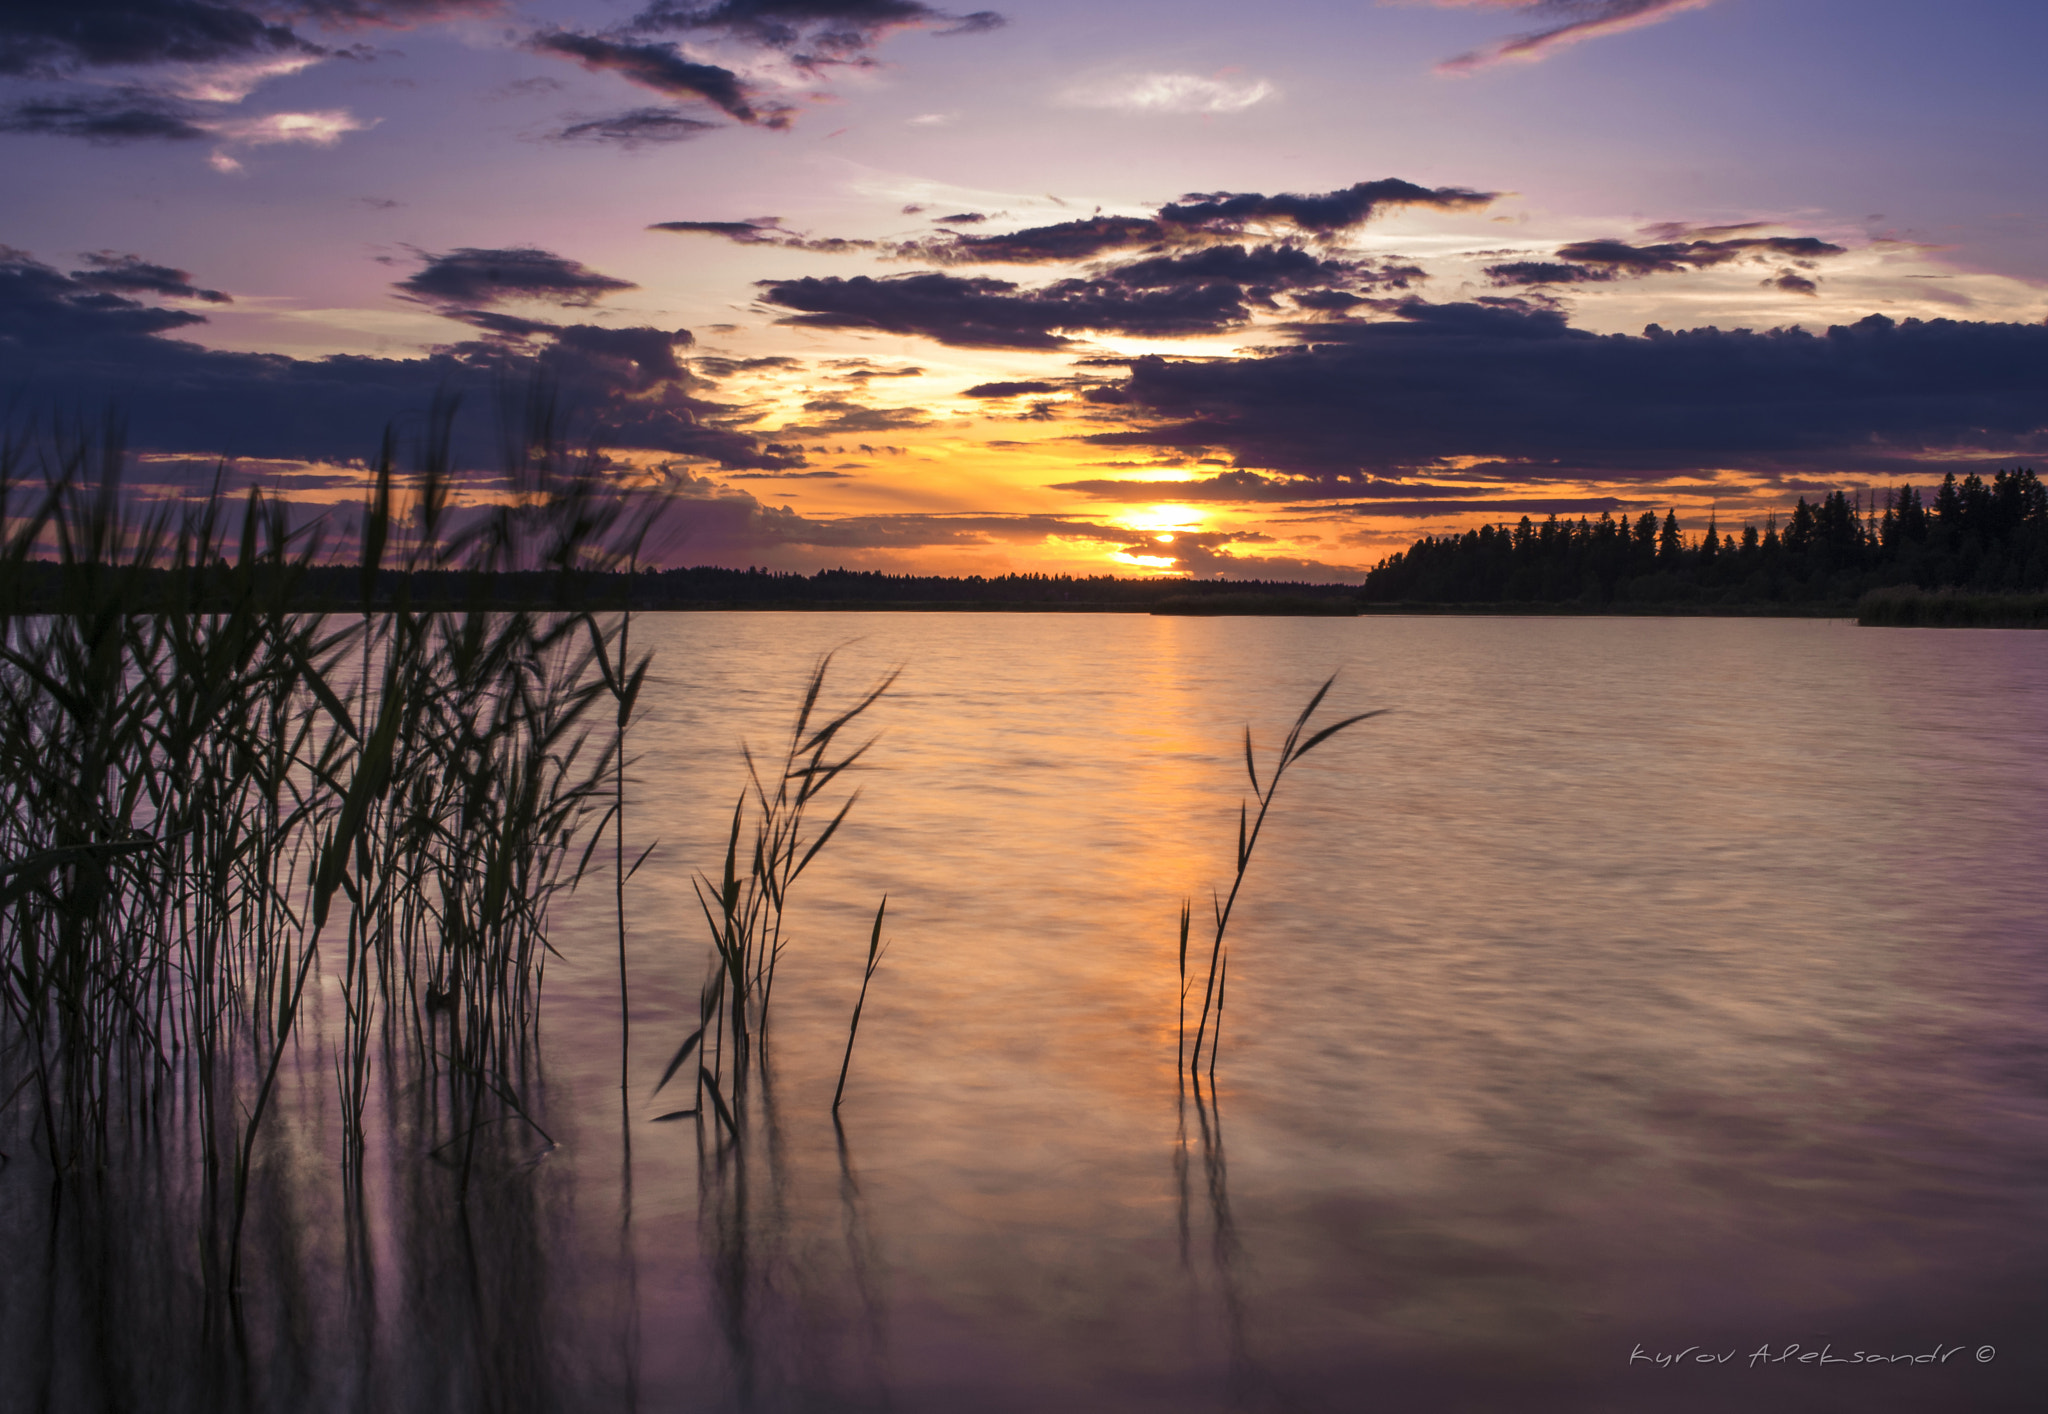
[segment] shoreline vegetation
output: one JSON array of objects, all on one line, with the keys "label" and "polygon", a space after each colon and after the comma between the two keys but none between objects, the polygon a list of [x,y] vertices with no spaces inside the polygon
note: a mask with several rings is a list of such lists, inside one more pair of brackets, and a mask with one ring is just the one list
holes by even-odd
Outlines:
[{"label": "shoreline vegetation", "polygon": [[[1959,585],[1880,584],[1849,597],[1776,599],[1709,596],[1578,598],[1377,599],[1368,587],[1337,583],[1022,575],[953,578],[828,569],[814,574],[704,567],[669,570],[552,569],[543,571],[376,570],[369,589],[357,564],[293,565],[270,591],[282,612],[324,614],[386,612],[402,607],[414,612],[799,612],[1056,613],[1191,616],[1749,617],[1852,619],[1864,627],[2048,628],[2048,591],[1982,589]],[[271,570],[225,562],[176,568],[123,565],[115,592],[124,613],[216,612]],[[0,586],[0,618],[60,612],[74,566],[31,559],[11,565]]]},{"label": "shoreline vegetation", "polygon": [[1674,514],[1567,519],[1483,527],[1460,534],[1424,537],[1370,570],[1360,593],[1368,612],[1448,612],[1850,616],[1866,626],[2048,627],[2048,489],[2030,468],[2011,468],[1990,478],[1949,476],[1926,494],[1910,484],[1855,499],[1838,489],[1811,505],[1802,497],[1781,527],[1775,516],[1724,534],[1711,515],[1703,533],[1689,536]]}]

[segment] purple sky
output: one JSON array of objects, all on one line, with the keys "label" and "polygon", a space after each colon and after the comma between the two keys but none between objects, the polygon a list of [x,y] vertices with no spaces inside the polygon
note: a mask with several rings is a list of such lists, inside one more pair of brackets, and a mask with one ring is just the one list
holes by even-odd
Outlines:
[{"label": "purple sky", "polygon": [[2034,461],[2048,436],[2048,166],[2034,81],[2048,16],[2016,0],[1421,0],[1394,4],[1023,0],[987,12],[899,0],[286,0],[13,0],[0,11],[0,159],[10,193],[0,238],[0,375],[16,425],[120,403],[145,485],[179,486],[214,458],[308,503],[348,503],[387,423],[407,433],[439,390],[464,397],[463,457],[487,470],[502,391],[543,372],[625,477],[666,476],[678,495],[674,561],[961,572],[1053,570],[1350,577],[1417,534],[1505,518],[1675,506],[1686,520],[1741,520],[1815,494]]}]

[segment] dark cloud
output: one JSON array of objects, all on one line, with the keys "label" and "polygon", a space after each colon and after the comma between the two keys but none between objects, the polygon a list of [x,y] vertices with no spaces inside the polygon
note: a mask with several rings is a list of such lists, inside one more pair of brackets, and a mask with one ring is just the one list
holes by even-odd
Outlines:
[{"label": "dark cloud", "polygon": [[1364,516],[1412,519],[1420,519],[1477,513],[1493,516],[1548,515],[1573,516],[1617,513],[1632,504],[1615,497],[1523,497],[1482,499],[1459,501],[1424,500],[1380,501],[1320,508]]},{"label": "dark cloud", "polygon": [[811,237],[784,229],[778,217],[760,217],[742,221],[673,221],[650,224],[646,229],[671,233],[713,235],[742,245],[769,246],[836,254],[877,249],[879,243],[867,240],[830,237]]},{"label": "dark cloud", "polygon": [[[1079,263],[1127,252],[1143,252],[1154,258],[1129,262],[1108,275],[1133,287],[1231,282],[1245,287],[1291,288],[1334,279],[1400,289],[1424,276],[1418,266],[1390,263],[1374,268],[1364,263],[1328,260],[1286,243],[1247,248],[1242,242],[1248,231],[1286,226],[1305,238],[1320,239],[1361,225],[1386,209],[1417,204],[1453,210],[1485,205],[1495,195],[1461,188],[1425,188],[1395,178],[1320,194],[1195,193],[1159,209],[1156,216],[1095,215],[1012,232],[982,235],[950,229],[925,238],[896,242],[810,237],[784,230],[776,217],[726,221],[687,220],[658,223],[648,229],[715,235],[744,244],[768,244],[818,251],[873,250],[895,258],[949,264],[1036,264]],[[977,225],[988,219],[983,213],[965,212],[935,219],[948,226]]]},{"label": "dark cloud", "polygon": [[93,269],[71,272],[70,279],[86,288],[120,294],[152,294],[164,297],[194,299],[210,303],[231,303],[231,297],[219,290],[198,288],[192,282],[189,272],[147,262],[135,255],[109,251],[85,252],[82,257]]},{"label": "dark cloud", "polygon": [[672,221],[652,224],[645,229],[677,233],[693,233],[719,236],[741,244],[778,244],[791,234],[782,230],[778,224],[779,218],[764,218],[756,221]]},{"label": "dark cloud", "polygon": [[1208,361],[1136,360],[1122,389],[1132,427],[1090,437],[1100,444],[1228,453],[1237,465],[1311,477],[1398,476],[1440,468],[1456,458],[1482,458],[1471,474],[1528,481],[1555,478],[1643,479],[1732,469],[1757,473],[1908,472],[1956,454],[2033,455],[2048,449],[2048,325],[1869,319],[1817,335],[1791,330],[1648,329],[1642,336],[1599,336],[1570,327],[1556,311],[1410,302],[1385,321],[1299,326],[1300,345],[1270,356]]},{"label": "dark cloud", "polygon": [[1120,502],[1197,501],[1239,503],[1294,503],[1365,498],[1389,502],[1407,498],[1449,498],[1478,497],[1503,490],[1499,486],[1379,479],[1363,474],[1336,474],[1277,476],[1242,470],[1229,470],[1207,477],[1182,481],[1089,479],[1054,484],[1053,489],[1071,491],[1100,499]]},{"label": "dark cloud", "polygon": [[1718,240],[1752,231],[1766,229],[1770,223],[1758,221],[1703,226],[1684,222],[1668,222],[1656,223],[1639,229],[1639,234],[1649,235],[1660,241],[1668,242],[1698,239]]},{"label": "dark cloud", "polygon": [[1166,239],[1165,229],[1150,217],[1096,216],[1007,234],[987,236],[960,236],[914,248],[909,253],[923,253],[950,263],[1021,263],[1078,262],[1109,252],[1155,246]]},{"label": "dark cloud", "polygon": [[1617,276],[1614,269],[1554,262],[1532,261],[1514,261],[1487,266],[1484,272],[1495,286],[1512,287],[1612,281]]},{"label": "dark cloud", "polygon": [[607,116],[573,122],[549,135],[557,141],[606,143],[629,149],[649,144],[667,144],[691,139],[723,125],[686,115],[675,108],[642,107]]},{"label": "dark cloud", "polygon": [[983,399],[998,399],[1030,394],[1052,393],[1060,391],[1060,385],[1048,382],[1032,381],[982,383],[964,390],[960,396]]},{"label": "dark cloud", "polygon": [[776,430],[777,436],[822,437],[905,430],[927,425],[931,420],[922,410],[903,408],[876,408],[841,398],[824,398],[808,401],[802,406],[806,416]]},{"label": "dark cloud", "polygon": [[1530,286],[1611,281],[1617,278],[1708,269],[1741,260],[1786,259],[1806,263],[1845,253],[1844,247],[1810,237],[1748,237],[1729,239],[1695,239],[1639,245],[1609,238],[1567,244],[1556,251],[1557,261],[1516,261],[1487,266],[1485,272],[1496,286]]},{"label": "dark cloud", "polygon": [[624,42],[572,31],[554,30],[533,35],[527,42],[530,49],[573,59],[592,72],[613,72],[634,83],[672,97],[702,98],[741,122],[778,128],[787,126],[790,110],[782,105],[757,105],[747,85],[731,70],[686,59],[672,42]]},{"label": "dark cloud", "polygon": [[1790,267],[1779,271],[1777,275],[1762,282],[1765,287],[1775,288],[1785,293],[1798,294],[1808,296],[1817,296],[1818,286],[1815,280],[1803,276]]},{"label": "dark cloud", "polygon": [[694,367],[704,376],[723,379],[743,373],[797,368],[801,365],[798,360],[785,356],[767,356],[741,359],[717,356],[702,356],[693,361]]},{"label": "dark cloud", "polygon": [[[302,19],[331,30],[367,26],[406,28],[463,15],[495,13],[505,8],[499,0],[252,0],[8,0],[0,9],[0,75],[55,79],[94,69],[258,61],[284,56],[357,57],[363,50],[335,50],[304,38],[291,25]],[[73,131],[60,128],[13,128],[17,131]]]},{"label": "dark cloud", "polygon": [[52,78],[88,68],[172,63],[199,64],[294,53],[313,54],[325,52],[297,36],[288,25],[274,23],[241,6],[197,0],[10,0],[0,8],[0,74]]},{"label": "dark cloud", "polygon": [[37,351],[57,348],[83,341],[131,338],[207,322],[202,314],[149,306],[43,264],[24,251],[0,245],[0,351],[32,360]]},{"label": "dark cloud", "polygon": [[920,334],[954,346],[1047,349],[1064,347],[1070,340],[1058,331],[1104,331],[1156,337],[1187,336],[1232,327],[1250,317],[1237,286],[1212,285],[1183,290],[1132,291],[1093,280],[1069,280],[1027,291],[1000,279],[921,272],[883,278],[807,277],[795,280],[759,282],[767,302],[798,311],[779,322],[806,327],[869,329],[898,334]]},{"label": "dark cloud", "polygon": [[867,51],[890,30],[928,27],[945,36],[981,32],[1002,26],[1004,17],[991,10],[956,16],[913,0],[718,0],[710,4],[680,0],[654,0],[631,23],[640,32],[716,32],[754,44],[790,52],[805,61],[843,61]]},{"label": "dark cloud", "polygon": [[15,103],[0,110],[0,132],[71,137],[107,145],[150,140],[190,141],[212,136],[182,107],[152,94],[132,90],[117,96],[32,100]]},{"label": "dark cloud", "polygon": [[689,332],[552,324],[482,311],[466,311],[466,320],[486,335],[415,358],[330,357],[318,359],[214,351],[163,335],[205,321],[198,313],[152,306],[88,283],[95,271],[71,277],[21,251],[0,248],[0,384],[33,405],[62,410],[118,405],[128,420],[133,445],[161,451],[332,460],[372,455],[383,428],[395,419],[412,426],[437,395],[458,395],[471,407],[458,450],[473,466],[491,465],[497,459],[497,435],[487,415],[500,389],[543,377],[602,444],[713,460],[736,469],[800,466],[801,454],[768,446],[736,426],[744,411],[708,400],[675,353],[690,342]]},{"label": "dark cloud", "polygon": [[915,365],[887,368],[875,365],[864,359],[834,359],[826,361],[826,366],[834,371],[831,376],[837,380],[853,382],[865,382],[877,378],[920,377],[926,373],[925,369]]},{"label": "dark cloud", "polygon": [[505,0],[283,0],[273,4],[256,4],[252,8],[303,17],[330,28],[372,27],[409,28],[435,21],[467,16],[484,16],[504,13],[509,7]]},{"label": "dark cloud", "polygon": [[588,307],[598,298],[636,285],[591,270],[576,261],[536,248],[519,247],[499,249],[460,248],[442,255],[426,255],[424,267],[395,287],[422,301],[463,306],[487,306],[508,299],[538,300],[567,307]]},{"label": "dark cloud", "polygon": [[1194,193],[1159,209],[1159,221],[1169,226],[1215,233],[1238,233],[1253,227],[1287,226],[1306,233],[1325,234],[1356,228],[1386,209],[1421,206],[1442,210],[1465,210],[1484,207],[1500,194],[1453,187],[1429,189],[1397,178],[1358,183],[1346,189],[1317,195],[1237,193]]},{"label": "dark cloud", "polygon": [[1254,230],[1286,228],[1310,237],[1326,237],[1361,226],[1388,209],[1420,205],[1446,210],[1473,209],[1490,203],[1498,194],[1459,188],[1427,188],[1399,179],[1382,179],[1322,194],[1192,193],[1158,209],[1154,217],[1099,215],[1010,233],[984,236],[960,235],[906,245],[900,253],[955,263],[1030,263],[1075,262],[1117,252],[1235,240]]},{"label": "dark cloud", "polygon": [[1290,245],[1269,245],[1250,249],[1240,244],[1226,244],[1179,255],[1163,255],[1122,264],[1103,271],[1104,279],[1140,289],[1207,284],[1222,281],[1251,286],[1278,288],[1339,283],[1359,272],[1361,264],[1321,258]]},{"label": "dark cloud", "polygon": [[[1461,74],[1507,61],[1534,62],[1584,40],[1660,22],[1685,10],[1703,8],[1714,0],[1528,0],[1518,5],[1512,0],[1492,0],[1495,4],[1511,5],[1534,20],[1538,27],[1438,64],[1439,72]],[[1467,5],[1474,0],[1433,0],[1438,5]]]},{"label": "dark cloud", "polygon": [[1846,248],[1810,237],[1773,237],[1724,240],[1696,240],[1637,246],[1615,240],[1595,240],[1564,245],[1555,253],[1560,260],[1610,269],[1622,274],[1645,274],[1710,268],[1746,257],[1775,257],[1811,260],[1844,253]]}]

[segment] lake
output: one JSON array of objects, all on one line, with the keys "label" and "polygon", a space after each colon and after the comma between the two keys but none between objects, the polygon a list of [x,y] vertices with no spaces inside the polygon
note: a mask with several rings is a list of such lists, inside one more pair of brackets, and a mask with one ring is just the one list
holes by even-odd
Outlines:
[{"label": "lake", "polygon": [[[1870,629],[1830,621],[1597,618],[1202,619],[1118,615],[762,613],[648,615],[631,632],[657,659],[633,734],[627,856],[654,849],[626,887],[632,1047],[623,1097],[610,845],[554,924],[531,1095],[534,1119],[458,1204],[447,1168],[385,1143],[358,1193],[333,1181],[333,1058],[301,1045],[250,1237],[254,1334],[192,1333],[177,1315],[197,1278],[170,1213],[188,1179],[135,1180],[91,1223],[54,1216],[29,1164],[1,1172],[9,1269],[0,1279],[11,1407],[431,1410],[1952,1410],[2038,1407],[2048,1306],[2048,634]],[[861,799],[793,893],[762,1085],[735,1144],[655,1081],[696,1019],[710,948],[691,877],[719,871],[747,744],[778,760],[810,666],[830,651],[829,705],[902,668],[861,724],[880,739],[851,773]],[[1177,913],[1193,897],[1195,960],[1206,967],[1210,887],[1229,889],[1249,723],[1261,769],[1315,686],[1338,674],[1318,721],[1384,708],[1289,768],[1230,922],[1227,1002],[1213,1084],[1178,1077]],[[877,905],[888,949],[868,991],[837,1127],[830,1107]],[[406,1096],[392,1088],[376,1111],[402,1136]],[[331,978],[308,1025],[334,1026]]]}]

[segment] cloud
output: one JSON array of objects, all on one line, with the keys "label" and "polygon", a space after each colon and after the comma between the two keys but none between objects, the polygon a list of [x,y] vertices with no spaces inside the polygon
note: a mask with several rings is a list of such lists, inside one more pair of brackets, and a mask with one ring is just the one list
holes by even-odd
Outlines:
[{"label": "cloud", "polygon": [[0,11],[0,75],[54,79],[93,69],[183,67],[190,71],[169,81],[179,96],[210,101],[237,101],[264,78],[303,67],[338,52],[302,37],[291,24],[302,19],[331,30],[364,27],[408,28],[461,16],[497,13],[505,7],[495,0],[246,0],[10,0]]},{"label": "cloud", "polygon": [[819,277],[759,282],[766,302],[799,311],[777,322],[801,327],[875,330],[898,334],[918,334],[961,347],[1057,349],[1071,342],[1058,331],[1102,331],[1154,337],[1188,336],[1236,326],[1250,317],[1241,292],[1233,285],[1135,292],[1096,280],[1069,280],[1029,290],[999,279],[921,272],[889,277]]},{"label": "cloud", "polygon": [[1296,303],[1308,308],[1343,309],[1364,301],[1358,290],[1404,290],[1428,277],[1419,266],[1390,262],[1375,266],[1368,262],[1323,258],[1293,245],[1270,245],[1251,248],[1234,244],[1208,247],[1184,254],[1158,256],[1104,267],[1097,273],[1101,281],[1136,288],[1183,288],[1226,284],[1241,289],[1246,302],[1272,309],[1276,292],[1291,291]]},{"label": "cloud", "polygon": [[802,407],[808,416],[776,429],[773,436],[813,438],[905,430],[928,425],[931,419],[922,410],[903,408],[876,408],[841,398],[824,398],[806,402]]},{"label": "cloud", "polygon": [[[800,467],[800,453],[770,446],[738,426],[747,411],[712,401],[675,352],[691,343],[689,331],[562,325],[467,310],[467,321],[486,335],[411,358],[328,357],[319,359],[215,351],[163,335],[206,321],[195,311],[157,307],[92,284],[95,271],[68,276],[23,251],[0,248],[0,383],[32,403],[62,410],[117,404],[128,421],[133,445],[152,450],[332,461],[373,454],[382,429],[396,419],[417,429],[422,412],[440,395],[458,395],[473,409],[460,427],[458,451],[470,466],[490,466],[497,458],[496,430],[483,415],[503,387],[543,377],[603,445],[713,460],[732,469]],[[164,270],[135,257],[117,257],[115,266],[142,281],[141,271]]]},{"label": "cloud", "polygon": [[0,110],[0,132],[69,137],[104,145],[153,140],[190,141],[211,137],[210,129],[196,121],[190,113],[155,96],[132,92],[111,97],[53,98],[18,102]]},{"label": "cloud", "polygon": [[[1276,294],[1290,290],[1305,308],[1341,310],[1365,301],[1366,296],[1337,286],[1401,290],[1425,276],[1418,266],[1328,259],[1294,246],[1230,244],[1098,266],[1091,274],[1030,288],[990,276],[966,277],[927,271],[887,277],[813,277],[759,282],[765,301],[797,312],[779,321],[790,325],[919,334],[956,346],[1051,349],[1067,346],[1073,333],[1096,332],[1167,338],[1215,333],[1245,325],[1256,309],[1277,310]],[[1096,217],[1020,234],[1039,252],[1086,249],[1118,236],[1115,225],[1135,218]],[[736,223],[743,229],[719,233],[754,244],[780,233],[759,223]],[[1027,252],[1006,247],[1013,259]]]},{"label": "cloud", "polygon": [[[1284,504],[1377,517],[1416,518],[1480,512],[1515,514],[1594,514],[1618,511],[1625,503],[1616,497],[1499,497],[1500,488],[1426,483],[1380,482],[1367,478],[1266,477],[1247,472],[1230,472],[1194,481],[1087,480],[1054,484],[1050,489],[1073,491],[1103,500],[1129,504],[1201,502],[1245,504]],[[1373,499],[1353,500],[1363,494]]]},{"label": "cloud", "polygon": [[791,110],[785,105],[758,104],[747,84],[732,70],[687,59],[671,42],[632,43],[564,30],[552,30],[533,35],[526,44],[536,52],[571,58],[591,72],[613,72],[636,84],[668,96],[703,99],[739,121],[774,128],[787,127]]},{"label": "cloud", "polygon": [[876,378],[923,377],[926,370],[920,366],[910,365],[888,368],[875,365],[864,359],[832,359],[826,361],[825,366],[834,370],[830,376],[837,380],[853,382],[866,382]]},{"label": "cloud", "polygon": [[283,53],[316,54],[322,52],[282,24],[270,22],[247,8],[204,0],[12,0],[0,10],[0,74],[51,79],[89,68],[208,63]]},{"label": "cloud", "polygon": [[1734,469],[1760,474],[1906,473],[1949,457],[2038,455],[2048,450],[2048,325],[1867,319],[1814,336],[1796,329],[1668,332],[1653,325],[1641,336],[1599,336],[1573,328],[1555,311],[1410,300],[1389,320],[1300,326],[1300,344],[1269,356],[1203,361],[1139,358],[1121,388],[1126,429],[1091,436],[1096,444],[1226,453],[1239,466],[1317,478],[1401,477],[1477,457],[1468,477],[1637,480]]},{"label": "cloud", "polygon": [[877,249],[881,243],[868,240],[827,237],[815,238],[781,228],[779,217],[768,216],[739,221],[672,221],[651,224],[645,229],[680,234],[702,234],[716,236],[744,245],[762,245],[830,253],[844,253]]},{"label": "cloud", "polygon": [[101,145],[157,140],[186,141],[212,138],[220,144],[210,160],[219,171],[238,171],[241,165],[228,154],[227,148],[288,144],[331,146],[346,134],[373,126],[344,110],[277,113],[239,119],[208,116],[152,91],[129,88],[114,95],[24,101],[0,110],[0,131],[78,138]]},{"label": "cloud", "polygon": [[572,122],[548,136],[557,141],[609,143],[631,150],[647,144],[664,144],[688,140],[723,125],[688,116],[675,108],[641,107],[606,116]]},{"label": "cloud", "polygon": [[1418,205],[1447,211],[1474,209],[1490,203],[1498,194],[1462,188],[1427,188],[1399,179],[1381,179],[1321,194],[1192,193],[1161,207],[1150,217],[1099,215],[1010,233],[983,236],[957,234],[903,247],[901,252],[952,263],[1048,263],[1087,260],[1107,253],[1241,240],[1252,230],[1286,230],[1317,239],[1360,227],[1388,210]]},{"label": "cloud", "polygon": [[952,236],[913,251],[950,263],[1043,263],[1083,261],[1108,252],[1154,246],[1166,239],[1166,231],[1151,217],[1097,216],[1004,234],[985,236]]},{"label": "cloud", "polygon": [[[744,220],[681,220],[655,223],[648,230],[711,235],[748,245],[772,245],[823,252],[875,251],[892,258],[950,264],[1031,264],[1080,263],[1123,252],[1143,252],[1161,257],[1141,267],[1156,274],[1159,285],[1199,283],[1219,279],[1251,281],[1260,263],[1276,272],[1314,268],[1349,281],[1396,287],[1423,276],[1418,267],[1388,265],[1375,272],[1362,265],[1325,262],[1290,245],[1271,245],[1212,256],[1207,264],[1186,252],[1217,244],[1238,245],[1251,232],[1280,230],[1311,240],[1324,240],[1363,225],[1388,210],[1415,205],[1447,210],[1472,210],[1493,201],[1498,194],[1462,188],[1426,188],[1398,179],[1383,179],[1321,194],[1191,193],[1147,216],[1101,214],[1012,232],[983,235],[950,228],[981,225],[991,218],[971,210],[933,219],[950,229],[920,239],[896,242],[809,236],[783,229],[777,217],[755,217]],[[1305,284],[1292,274],[1261,282]]]},{"label": "cloud", "polygon": [[1485,272],[1496,286],[1532,286],[1567,283],[1606,282],[1619,278],[1707,269],[1744,259],[1768,260],[1773,257],[1806,263],[1845,253],[1844,247],[1811,237],[1748,237],[1719,240],[1694,239],[1639,246],[1611,238],[1571,243],[1556,250],[1557,262],[1517,261],[1487,266]]},{"label": "cloud", "polygon": [[231,297],[218,289],[202,289],[195,286],[189,272],[147,262],[135,255],[109,251],[85,252],[82,257],[93,269],[71,272],[70,279],[84,288],[121,295],[148,294],[220,304],[231,302]]},{"label": "cloud", "polygon": [[845,59],[864,53],[892,30],[924,27],[944,36],[986,32],[1002,26],[1005,18],[992,10],[957,16],[913,0],[717,0],[713,3],[694,3],[690,0],[654,0],[630,24],[638,32],[713,32],[758,46],[789,52],[812,63]]},{"label": "cloud", "polygon": [[221,120],[205,125],[212,134],[231,143],[248,146],[295,144],[331,146],[348,133],[363,130],[375,124],[357,118],[343,109],[303,112],[282,112],[243,119]]},{"label": "cloud", "polygon": [[110,289],[90,272],[67,276],[18,249],[0,245],[0,353],[22,355],[87,340],[122,339],[156,334],[207,321],[197,312],[151,307]]},{"label": "cloud", "polygon": [[1226,79],[1174,73],[1144,73],[1112,76],[1070,88],[1061,93],[1059,101],[1073,106],[1147,113],[1176,114],[1191,113],[1208,114],[1240,112],[1273,95],[1277,90],[1264,79]]},{"label": "cloud", "polygon": [[[533,51],[573,59],[591,72],[610,72],[671,98],[701,98],[740,122],[775,129],[787,128],[797,110],[793,104],[762,97],[763,86],[778,83],[791,87],[831,66],[872,67],[866,51],[892,30],[923,27],[940,34],[967,34],[999,27],[1004,20],[992,10],[957,16],[913,0],[671,0],[654,0],[628,22],[601,35],[556,27],[529,35],[525,44]],[[564,129],[557,137],[616,142],[671,141],[694,134],[675,122],[652,119],[645,108],[632,115],[641,121],[593,120]],[[652,37],[670,33],[702,36],[753,52],[738,64],[752,76],[691,56],[674,42]],[[763,49],[784,56],[768,66],[759,61]]]},{"label": "cloud", "polygon": [[[864,554],[1045,545],[1049,541],[1080,542],[1164,561],[1164,567],[1182,573],[1250,579],[1358,579],[1363,571],[1304,559],[1233,554],[1233,547],[1272,543],[1259,532],[1203,531],[1154,535],[1079,517],[1036,514],[893,514],[814,517],[764,503],[749,492],[699,477],[677,478],[675,520],[687,537],[684,543],[691,563],[742,566],[773,562],[788,550],[844,552],[858,561]],[[815,564],[815,554],[789,558]]]},{"label": "cloud", "polygon": [[1706,8],[1714,0],[1431,0],[1439,6],[1513,9],[1533,20],[1539,27],[1441,62],[1436,68],[1439,73],[1458,75],[1506,62],[1537,62],[1582,41],[1659,23],[1685,11]]},{"label": "cloud", "polygon": [[1534,261],[1515,261],[1486,266],[1484,272],[1496,287],[1530,287],[1547,285],[1613,281],[1617,272],[1611,267],[1596,267],[1558,262]]},{"label": "cloud", "polygon": [[1362,474],[1268,475],[1246,470],[1228,470],[1212,476],[1183,480],[1087,479],[1053,484],[1052,489],[1070,491],[1105,500],[1130,503],[1198,501],[1249,504],[1281,504],[1365,498],[1392,503],[1405,498],[1471,498],[1500,493],[1504,488],[1495,485],[1442,483],[1406,480],[1385,480]]},{"label": "cloud", "polygon": [[1061,385],[1042,381],[985,382],[964,390],[959,396],[981,399],[999,399],[1031,394],[1043,394],[1061,391]]},{"label": "cloud", "polygon": [[1500,194],[1453,187],[1429,189],[1398,178],[1357,183],[1344,189],[1321,194],[1194,193],[1159,209],[1159,220],[1169,226],[1215,234],[1239,234],[1249,227],[1289,227],[1305,233],[1326,234],[1362,226],[1385,210],[1417,206],[1452,211],[1476,209],[1491,203]]},{"label": "cloud", "polygon": [[485,306],[511,299],[539,300],[567,307],[589,307],[597,298],[636,286],[631,282],[603,275],[573,260],[533,247],[496,249],[461,248],[442,255],[425,255],[424,267],[395,287],[422,301],[463,306]]},{"label": "cloud", "polygon": [[342,29],[364,27],[410,28],[434,21],[502,14],[509,8],[505,0],[284,0],[280,3],[255,7],[307,18],[327,27]]}]

